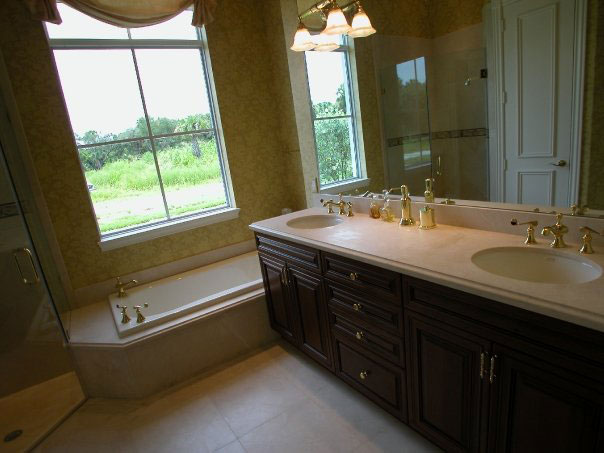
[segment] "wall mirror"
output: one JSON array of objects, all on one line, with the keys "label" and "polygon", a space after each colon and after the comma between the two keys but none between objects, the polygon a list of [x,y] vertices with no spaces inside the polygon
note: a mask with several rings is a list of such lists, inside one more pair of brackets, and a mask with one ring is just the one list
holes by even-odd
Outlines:
[{"label": "wall mirror", "polygon": [[[422,196],[426,179],[433,178],[436,198],[453,199],[457,204],[501,207],[508,209],[572,212],[577,215],[604,216],[604,14],[604,4],[597,0],[466,0],[459,1],[417,0],[376,1],[363,0],[362,4],[378,33],[368,38],[354,40],[360,105],[365,137],[373,135],[366,129],[374,128],[381,139],[378,145],[365,143],[365,158],[376,152],[382,165],[370,178],[385,188],[407,185],[412,196]],[[304,21],[309,28],[320,29],[322,18],[318,13]],[[305,11],[317,1],[298,0],[299,12]],[[379,115],[367,117],[373,102]],[[338,1],[345,11],[350,1]]]}]

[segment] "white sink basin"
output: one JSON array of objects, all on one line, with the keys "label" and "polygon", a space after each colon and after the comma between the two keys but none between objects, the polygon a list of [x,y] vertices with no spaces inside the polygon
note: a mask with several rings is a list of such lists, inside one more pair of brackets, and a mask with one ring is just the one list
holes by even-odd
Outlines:
[{"label": "white sink basin", "polygon": [[334,215],[311,215],[307,216],[299,217],[288,221],[286,225],[293,228],[302,229],[315,229],[322,228],[331,227],[343,222],[343,219]]},{"label": "white sink basin", "polygon": [[474,254],[471,262],[481,269],[496,275],[524,281],[554,284],[573,284],[589,282],[598,278],[602,275],[602,268],[597,264],[578,255],[574,256],[560,253],[550,250],[515,247],[502,247],[483,250]]}]

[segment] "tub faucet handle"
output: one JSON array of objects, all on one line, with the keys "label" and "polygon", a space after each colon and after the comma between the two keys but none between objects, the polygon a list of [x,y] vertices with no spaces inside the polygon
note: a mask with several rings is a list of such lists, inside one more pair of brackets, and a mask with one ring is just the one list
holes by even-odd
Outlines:
[{"label": "tub faucet handle", "polygon": [[127,311],[128,306],[116,304],[116,308],[120,309],[121,311],[122,318],[121,322],[122,324],[126,324],[130,322],[131,318],[128,316]]},{"label": "tub faucet handle", "polygon": [[141,309],[144,307],[145,308],[149,307],[149,305],[148,303],[144,303],[143,306],[137,305],[133,307],[136,311],[137,317],[137,323],[141,323],[145,321],[146,320],[145,316],[141,313]]}]

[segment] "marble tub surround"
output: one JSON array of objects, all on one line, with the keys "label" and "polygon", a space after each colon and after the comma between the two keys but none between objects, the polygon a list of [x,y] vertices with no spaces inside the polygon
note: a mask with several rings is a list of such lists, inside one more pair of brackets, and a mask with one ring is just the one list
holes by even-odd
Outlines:
[{"label": "marble tub surround", "polygon": [[[134,279],[141,283],[149,282],[157,280],[194,269],[239,255],[250,252],[255,250],[255,244],[253,240],[249,240],[195,255],[150,268],[120,276],[124,282]],[[115,277],[95,284],[74,290],[74,300],[75,308],[79,308],[87,305],[94,304],[103,299],[107,298],[108,295],[116,292],[115,284],[116,282]]]},{"label": "marble tub surround", "polygon": [[[360,206],[355,204],[355,217],[342,217],[343,223],[327,228],[302,230],[288,227],[286,222],[294,218],[308,215],[325,214],[326,210],[322,208],[313,208],[251,224],[252,230],[371,264],[477,295],[604,332],[604,306],[601,295],[604,291],[604,276],[587,283],[562,285],[525,282],[495,275],[480,269],[471,262],[472,255],[482,250],[495,247],[528,247],[523,244],[524,228],[509,226],[510,212],[498,212],[499,217],[491,218],[489,213],[474,211],[475,218],[469,220],[461,215],[459,219],[470,223],[497,226],[496,219],[500,217],[502,232],[484,230],[444,224],[448,210],[454,206],[435,205],[438,228],[426,231],[413,227],[399,227],[397,222],[390,223],[373,219],[359,210]],[[571,218],[573,225],[566,222],[571,230],[566,237],[569,247],[555,252],[573,257],[579,257],[577,240],[579,235],[573,235],[573,229],[579,228],[576,223],[587,224],[587,218]],[[596,253],[585,258],[604,268],[604,245],[599,237],[594,243]],[[548,250],[551,239],[539,237],[539,242],[531,248]],[[550,225],[556,222],[552,215],[547,215],[544,220],[540,219],[540,226]],[[601,230],[600,223],[591,223],[592,227]],[[414,216],[418,204],[414,204]]]},{"label": "marble tub surround", "polygon": [[74,311],[72,322],[74,326],[70,347],[77,365],[82,384],[87,394],[92,397],[121,398],[142,398],[184,381],[238,357],[252,352],[275,341],[278,335],[270,328],[266,314],[266,306],[262,288],[251,294],[206,308],[207,312],[198,312],[123,338],[118,337],[106,301]]}]

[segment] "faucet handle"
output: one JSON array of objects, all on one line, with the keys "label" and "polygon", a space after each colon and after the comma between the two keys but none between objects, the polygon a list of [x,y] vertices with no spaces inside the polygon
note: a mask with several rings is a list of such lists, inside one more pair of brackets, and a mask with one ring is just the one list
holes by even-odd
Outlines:
[{"label": "faucet handle", "polygon": [[538,221],[534,220],[525,222],[520,222],[515,218],[511,219],[511,224],[515,226],[522,225],[529,225],[527,229],[527,236],[524,242],[527,245],[536,244],[537,242],[535,238],[535,230],[534,228],[538,225]]},{"label": "faucet handle", "polygon": [[594,250],[591,244],[592,240],[592,233],[600,235],[604,233],[600,233],[597,231],[587,226],[584,226],[579,229],[584,234],[582,237],[582,245],[579,251],[582,254],[593,254]]},{"label": "faucet handle", "polygon": [[351,217],[354,216],[352,208],[353,208],[353,206],[352,202],[348,201],[350,202],[346,202],[346,204],[348,207],[347,217]]}]

